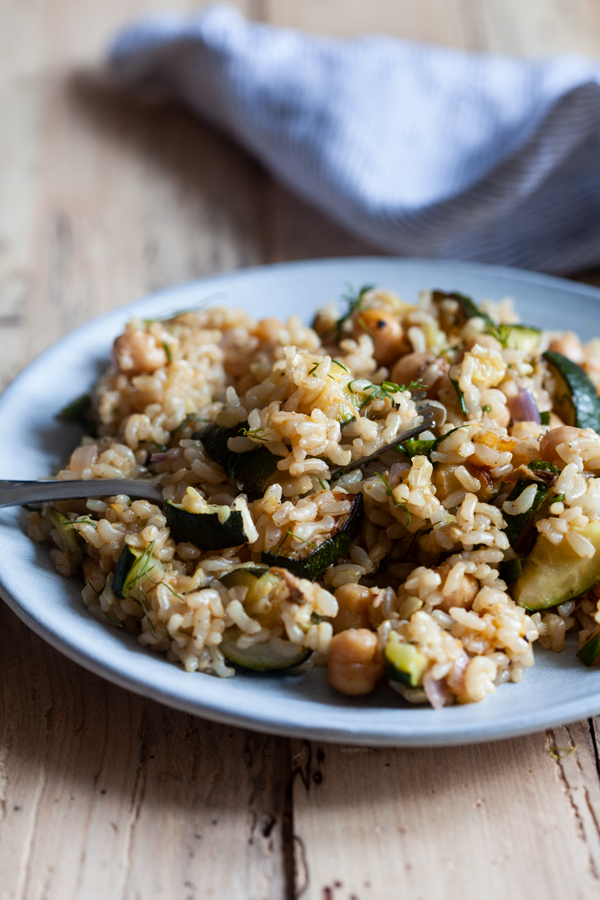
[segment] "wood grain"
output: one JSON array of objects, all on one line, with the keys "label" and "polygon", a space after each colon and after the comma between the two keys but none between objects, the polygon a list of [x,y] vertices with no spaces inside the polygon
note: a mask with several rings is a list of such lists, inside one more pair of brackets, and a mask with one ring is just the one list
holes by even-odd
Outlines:
[{"label": "wood grain", "polygon": [[286,896],[283,841],[289,754],[287,741],[214,724],[166,708],[115,687],[75,665],[32,635],[3,604],[0,615],[3,651],[0,660],[0,892],[2,899],[55,900],[174,897],[190,900],[233,897],[278,900]]},{"label": "wood grain", "polygon": [[[485,746],[430,751],[370,750],[285,741],[216,725],[168,709],[110,685],[73,664],[29,632],[4,605],[0,608],[0,900],[160,900],[166,898],[365,900],[401,896],[403,900],[597,897],[600,892],[599,723],[583,723],[548,734]],[[132,18],[167,6],[186,12],[207,4],[184,0],[5,0],[0,9],[0,341],[0,385],[6,384],[35,354],[77,324],[162,286],[259,262],[377,252],[275,185],[256,162],[211,128],[173,107],[143,106],[112,91],[97,69],[111,34]],[[238,7],[253,18],[340,37],[373,31],[454,46],[534,55],[560,51],[600,52],[600,7],[595,0],[374,0],[239,0]],[[553,747],[578,747],[568,758],[556,760]],[[600,284],[600,274],[588,273],[582,277]]]},{"label": "wood grain", "polygon": [[[595,742],[587,723],[525,738],[472,747],[429,750],[385,750],[293,743],[295,857],[299,898],[310,900],[363,900],[394,895],[392,886],[402,886],[402,898],[439,897],[500,900],[539,897],[560,900],[565,897],[596,898],[600,889],[600,835],[598,825],[599,788]],[[567,759],[554,758],[572,748],[577,748]]]}]

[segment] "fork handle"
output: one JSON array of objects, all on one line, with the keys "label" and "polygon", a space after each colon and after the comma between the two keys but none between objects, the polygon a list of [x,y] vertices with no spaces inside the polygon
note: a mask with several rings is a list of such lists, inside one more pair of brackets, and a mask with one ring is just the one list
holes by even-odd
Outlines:
[{"label": "fork handle", "polygon": [[162,490],[156,483],[130,479],[93,479],[95,480],[52,481],[48,482],[0,480],[0,508],[76,498],[101,497],[122,494],[139,499],[147,499],[162,505],[163,501]]}]

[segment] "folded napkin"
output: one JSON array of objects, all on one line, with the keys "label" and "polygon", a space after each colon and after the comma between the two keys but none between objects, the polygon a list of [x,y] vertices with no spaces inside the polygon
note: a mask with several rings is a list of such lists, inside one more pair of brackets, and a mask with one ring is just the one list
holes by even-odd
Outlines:
[{"label": "folded napkin", "polygon": [[110,53],[111,70],[122,87],[160,92],[179,100],[237,139],[285,184],[346,227],[388,251],[403,255],[469,259],[558,272],[571,272],[600,264],[600,63],[568,55],[536,62],[455,50],[375,36],[341,41],[245,21],[233,7],[219,5],[193,17],[165,14],[139,21],[117,36]]}]

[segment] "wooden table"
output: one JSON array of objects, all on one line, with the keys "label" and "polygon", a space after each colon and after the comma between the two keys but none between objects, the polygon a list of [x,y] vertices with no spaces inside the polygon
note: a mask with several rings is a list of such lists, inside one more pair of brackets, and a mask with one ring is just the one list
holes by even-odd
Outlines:
[{"label": "wooden table", "polygon": [[[192,900],[215,897],[219,900],[309,900],[507,900],[594,898],[600,897],[600,790],[597,722],[587,722],[522,739],[449,750],[374,750],[279,739],[212,724],[125,692],[86,672],[43,643],[0,603],[0,900]],[[4,385],[37,353],[72,327],[157,288],[220,271],[275,260],[373,252],[288,194],[234,144],[175,108],[143,107],[109,90],[93,72],[111,32],[131,18],[164,5],[192,10],[189,0],[4,0],[0,13],[0,289],[1,377]],[[532,54],[566,50],[600,54],[600,2],[594,0],[381,0],[239,0],[248,16],[343,36],[370,29],[458,46]],[[552,747],[577,747],[567,759],[556,759]]]}]

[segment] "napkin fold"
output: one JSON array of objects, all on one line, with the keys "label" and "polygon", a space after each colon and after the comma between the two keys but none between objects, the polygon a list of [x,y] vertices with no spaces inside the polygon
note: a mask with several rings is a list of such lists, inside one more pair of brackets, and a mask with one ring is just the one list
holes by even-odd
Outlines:
[{"label": "napkin fold", "polygon": [[349,229],[391,253],[484,261],[555,272],[572,272],[600,264],[600,62],[568,55],[536,61],[462,51],[376,36],[340,41],[247,21],[232,7],[219,4],[194,17],[162,13],[135,23],[117,36],[110,51],[110,67],[121,87],[160,93],[182,102],[242,143],[283,183]]}]

